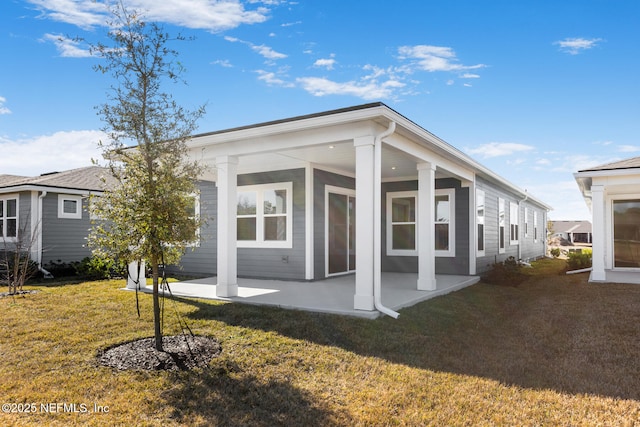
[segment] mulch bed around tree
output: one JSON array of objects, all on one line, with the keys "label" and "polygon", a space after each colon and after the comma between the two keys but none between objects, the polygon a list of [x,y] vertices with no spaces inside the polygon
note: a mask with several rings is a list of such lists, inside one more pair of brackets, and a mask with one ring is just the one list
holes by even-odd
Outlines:
[{"label": "mulch bed around tree", "polygon": [[122,370],[186,370],[207,367],[210,361],[221,353],[222,349],[219,343],[215,338],[203,336],[177,335],[163,337],[163,352],[156,351],[154,337],[141,339],[117,345],[98,352],[97,359],[99,364]]}]

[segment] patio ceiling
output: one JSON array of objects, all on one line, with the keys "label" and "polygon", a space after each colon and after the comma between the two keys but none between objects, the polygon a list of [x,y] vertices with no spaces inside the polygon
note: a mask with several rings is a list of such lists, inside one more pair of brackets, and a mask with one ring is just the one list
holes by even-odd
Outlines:
[{"label": "patio ceiling", "polygon": [[[355,175],[355,150],[352,141],[311,146],[271,153],[262,153],[258,155],[246,155],[239,158],[239,173],[247,173],[268,170],[303,167],[308,163],[353,176]],[[387,180],[397,178],[417,178],[417,171],[416,166],[419,161],[413,157],[394,148],[383,144],[382,155],[382,179]],[[436,178],[448,176],[440,169],[436,174]]]}]

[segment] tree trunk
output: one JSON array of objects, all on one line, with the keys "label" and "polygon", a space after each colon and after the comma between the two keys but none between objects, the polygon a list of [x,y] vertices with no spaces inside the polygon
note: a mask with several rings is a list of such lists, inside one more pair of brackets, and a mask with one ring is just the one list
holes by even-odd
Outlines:
[{"label": "tree trunk", "polygon": [[153,289],[153,303],[154,325],[155,348],[159,351],[163,351],[162,338],[162,334],[160,322],[160,315],[159,292],[159,269],[157,260],[152,260],[152,267]]}]

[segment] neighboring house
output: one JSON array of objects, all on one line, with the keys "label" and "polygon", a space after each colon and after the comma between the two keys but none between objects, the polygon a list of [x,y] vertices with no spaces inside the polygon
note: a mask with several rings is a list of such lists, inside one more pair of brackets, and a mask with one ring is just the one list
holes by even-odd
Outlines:
[{"label": "neighboring house", "polygon": [[557,236],[571,243],[583,243],[590,244],[592,240],[592,224],[588,221],[551,221],[552,227],[552,238]]},{"label": "neighboring house", "polygon": [[640,283],[640,157],[633,158],[580,171],[574,174],[576,180],[584,198],[592,213],[593,237],[592,269],[590,281]]},{"label": "neighboring house", "polygon": [[104,189],[103,176],[108,177],[103,168],[92,166],[60,172],[53,172],[34,177],[28,177],[9,175],[0,175],[0,244],[5,245],[0,250],[11,249],[18,241],[22,241],[22,247],[30,247],[32,259],[42,266],[50,262],[69,262],[78,261],[92,254],[86,246],[86,239],[91,226],[87,205],[88,195],[101,193]]},{"label": "neighboring house", "polygon": [[546,251],[546,228],[548,205],[512,184],[382,103],[381,102],[193,136],[188,145],[192,158],[208,165],[210,169],[200,182],[199,214],[210,221],[201,231],[199,244],[185,254],[181,263],[184,272],[195,275],[217,275],[217,296],[237,296],[237,276],[304,281],[312,281],[355,272],[354,309],[374,310],[374,287],[379,286],[381,271],[417,273],[417,290],[436,289],[436,274],[477,275],[510,256],[525,260],[543,257]]}]

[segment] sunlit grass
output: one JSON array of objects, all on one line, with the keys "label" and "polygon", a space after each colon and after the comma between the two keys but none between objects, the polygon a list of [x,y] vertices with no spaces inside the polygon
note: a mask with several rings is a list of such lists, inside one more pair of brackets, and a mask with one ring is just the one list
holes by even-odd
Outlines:
[{"label": "sunlit grass", "polygon": [[[535,264],[526,282],[516,287],[481,284],[402,310],[400,319],[381,318],[375,321],[202,300],[165,301],[165,334],[180,333],[177,316],[186,321],[195,333],[217,337],[224,348],[220,357],[212,361],[209,369],[186,372],[123,372],[97,366],[94,359],[98,349],[152,334],[151,296],[140,294],[141,318],[137,318],[134,293],[121,291],[123,281],[108,281],[56,286],[34,286],[38,294],[0,299],[0,403],[37,403],[38,414],[0,414],[0,425],[397,425],[633,425],[640,417],[640,359],[640,286],[587,284],[587,274],[563,276],[563,261],[545,260]],[[88,413],[41,413],[40,404],[86,404]],[[108,413],[92,413],[95,404],[108,409]]]}]

